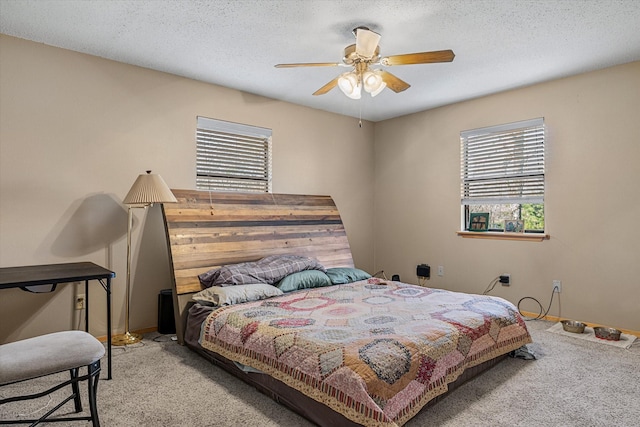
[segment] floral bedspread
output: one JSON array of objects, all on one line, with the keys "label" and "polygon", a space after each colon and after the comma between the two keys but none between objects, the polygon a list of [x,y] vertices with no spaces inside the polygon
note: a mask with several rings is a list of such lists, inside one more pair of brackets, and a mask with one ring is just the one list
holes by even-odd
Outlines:
[{"label": "floral bedspread", "polygon": [[501,298],[439,290],[374,278],[345,285],[310,289],[259,301],[224,307],[213,312],[205,321],[200,342],[203,347],[216,352],[229,359],[261,370],[337,411],[353,421],[369,426],[401,426],[416,414],[429,400],[447,391],[447,384],[454,381],[465,369],[516,349],[531,341],[525,323],[513,305]]}]

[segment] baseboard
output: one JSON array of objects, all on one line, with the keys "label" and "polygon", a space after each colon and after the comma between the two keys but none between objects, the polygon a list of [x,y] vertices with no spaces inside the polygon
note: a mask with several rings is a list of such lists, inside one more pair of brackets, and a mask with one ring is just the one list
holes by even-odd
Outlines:
[{"label": "baseboard", "polygon": [[[640,338],[640,331],[636,331],[625,329],[617,328],[622,332],[626,334],[633,335]],[[562,318],[555,316],[547,315],[541,318],[550,321],[557,322],[566,318]],[[526,317],[531,317],[536,318],[540,315],[532,312],[521,311],[521,314]],[[584,323],[589,327],[600,326],[607,326],[601,324],[588,322],[579,320]],[[576,320],[575,318],[571,320]]]}]

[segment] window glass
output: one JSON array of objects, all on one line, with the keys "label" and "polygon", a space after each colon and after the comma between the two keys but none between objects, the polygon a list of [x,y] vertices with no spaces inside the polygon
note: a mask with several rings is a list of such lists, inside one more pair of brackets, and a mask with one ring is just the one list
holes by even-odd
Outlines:
[{"label": "window glass", "polygon": [[203,190],[257,192],[271,192],[271,130],[264,128],[201,117],[198,117],[196,135],[197,150],[196,159],[196,188]]},{"label": "window glass", "polygon": [[525,232],[544,232],[545,150],[545,138],[544,119],[536,119],[461,132],[461,197],[463,230],[469,230],[469,218],[471,213],[489,213],[489,231],[517,231],[521,231],[514,222],[504,223],[508,220],[521,220]]}]

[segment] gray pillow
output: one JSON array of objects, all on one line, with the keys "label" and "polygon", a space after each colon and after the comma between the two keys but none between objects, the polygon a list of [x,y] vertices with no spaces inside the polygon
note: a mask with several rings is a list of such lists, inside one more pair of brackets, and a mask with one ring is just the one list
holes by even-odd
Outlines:
[{"label": "gray pillow", "polygon": [[324,273],[318,270],[307,270],[291,274],[282,279],[276,286],[284,292],[289,292],[301,289],[305,289],[332,285],[331,279]]},{"label": "gray pillow", "polygon": [[260,283],[275,284],[286,276],[293,273],[305,270],[318,270],[324,272],[326,268],[315,259],[301,256],[284,254],[285,255],[275,255],[266,257],[258,261],[227,265],[220,268],[211,270],[198,276],[203,287],[218,286],[228,286],[246,284]]},{"label": "gray pillow", "polygon": [[192,299],[203,305],[218,306],[238,304],[251,301],[255,301],[272,297],[282,295],[283,291],[269,284],[257,283],[259,284],[249,284],[226,287],[222,287],[214,286],[203,290],[193,295]]}]

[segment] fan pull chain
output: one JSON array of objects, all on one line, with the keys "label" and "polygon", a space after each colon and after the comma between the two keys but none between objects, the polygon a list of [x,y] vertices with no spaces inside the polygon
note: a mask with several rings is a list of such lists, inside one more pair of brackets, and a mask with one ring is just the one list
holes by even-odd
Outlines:
[{"label": "fan pull chain", "polygon": [[362,102],[360,99],[359,106],[359,128],[362,128]]}]

